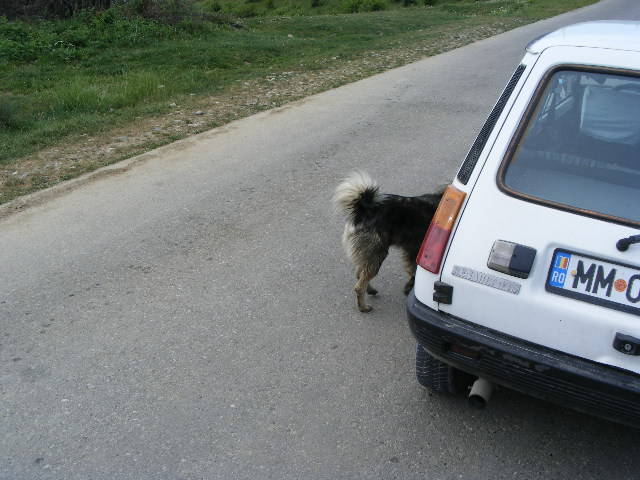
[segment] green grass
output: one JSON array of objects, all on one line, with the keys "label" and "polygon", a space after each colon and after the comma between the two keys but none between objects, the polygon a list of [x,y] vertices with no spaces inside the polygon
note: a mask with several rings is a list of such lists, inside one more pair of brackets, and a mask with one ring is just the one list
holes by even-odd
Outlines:
[{"label": "green grass", "polygon": [[[168,23],[133,15],[116,8],[100,13],[84,13],[69,20],[23,22],[0,19],[0,166],[8,166],[16,159],[53,145],[76,139],[83,134],[94,134],[131,123],[137,117],[155,115],[168,111],[168,103],[184,100],[190,95],[211,95],[230,90],[237,82],[261,78],[277,72],[322,69],[328,59],[350,60],[371,51],[383,51],[436,38],[441,28],[450,25],[477,25],[505,20],[513,26],[591,3],[595,0],[415,0],[400,1],[370,0],[204,0],[197,5],[204,17],[192,16]],[[376,12],[346,14],[338,12],[368,10]]]}]

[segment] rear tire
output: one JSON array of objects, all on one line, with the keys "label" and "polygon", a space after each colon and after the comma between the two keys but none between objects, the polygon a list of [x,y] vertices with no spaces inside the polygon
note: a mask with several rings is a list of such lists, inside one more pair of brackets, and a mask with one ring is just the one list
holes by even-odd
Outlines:
[{"label": "rear tire", "polygon": [[416,351],[416,377],[419,384],[435,393],[455,393],[464,392],[473,380],[474,377],[453,367],[442,362],[431,355],[419,344],[417,344]]}]

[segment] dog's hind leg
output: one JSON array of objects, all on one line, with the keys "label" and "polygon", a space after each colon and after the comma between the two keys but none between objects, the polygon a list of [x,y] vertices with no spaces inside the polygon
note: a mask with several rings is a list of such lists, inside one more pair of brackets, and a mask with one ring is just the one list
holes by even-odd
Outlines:
[{"label": "dog's hind leg", "polygon": [[381,248],[374,251],[370,251],[370,255],[368,258],[368,262],[363,265],[358,266],[356,270],[357,281],[354,287],[358,309],[362,312],[370,312],[373,308],[365,303],[365,292],[373,295],[378,292],[369,283],[377,274],[388,252],[387,248]]},{"label": "dog's hind leg", "polygon": [[356,297],[358,309],[362,312],[366,313],[371,311],[372,307],[366,304],[365,299],[365,293],[370,288],[369,283],[372,278],[374,278],[377,273],[377,267],[374,272],[369,268],[364,268],[359,270],[356,284],[355,283],[354,289],[356,293]]},{"label": "dog's hind leg", "polygon": [[378,291],[370,285],[370,281],[377,275],[382,264],[388,254],[389,245],[377,234],[368,233],[354,236],[351,245],[351,256],[356,267],[355,271],[357,280],[354,288],[356,295],[358,309],[362,312],[370,312],[373,308],[365,303],[365,294],[375,295]]}]

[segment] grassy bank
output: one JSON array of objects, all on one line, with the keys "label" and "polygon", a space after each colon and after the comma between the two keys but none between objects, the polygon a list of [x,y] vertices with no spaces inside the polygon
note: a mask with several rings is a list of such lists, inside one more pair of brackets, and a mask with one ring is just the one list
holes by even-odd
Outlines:
[{"label": "grassy bank", "polygon": [[[188,15],[180,12],[145,17],[120,7],[97,13],[85,12],[66,20],[25,22],[0,19],[0,203],[177,138],[332,87],[529,22],[588,4],[595,0],[446,0],[412,0],[393,2],[386,0],[205,0],[195,5]],[[88,139],[105,150],[98,156],[87,144]],[[116,138],[121,140],[115,147],[103,147]],[[69,145],[77,147],[69,154],[62,154]],[[164,120],[171,120],[171,128],[164,126]]]}]

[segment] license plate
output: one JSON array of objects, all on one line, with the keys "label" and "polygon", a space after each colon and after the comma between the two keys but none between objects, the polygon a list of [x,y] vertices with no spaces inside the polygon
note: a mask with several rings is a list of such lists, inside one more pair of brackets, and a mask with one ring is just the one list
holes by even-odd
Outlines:
[{"label": "license plate", "polygon": [[546,290],[561,295],[603,306],[640,315],[640,268],[629,265],[611,262],[594,257],[560,249],[555,249],[546,283]]}]

